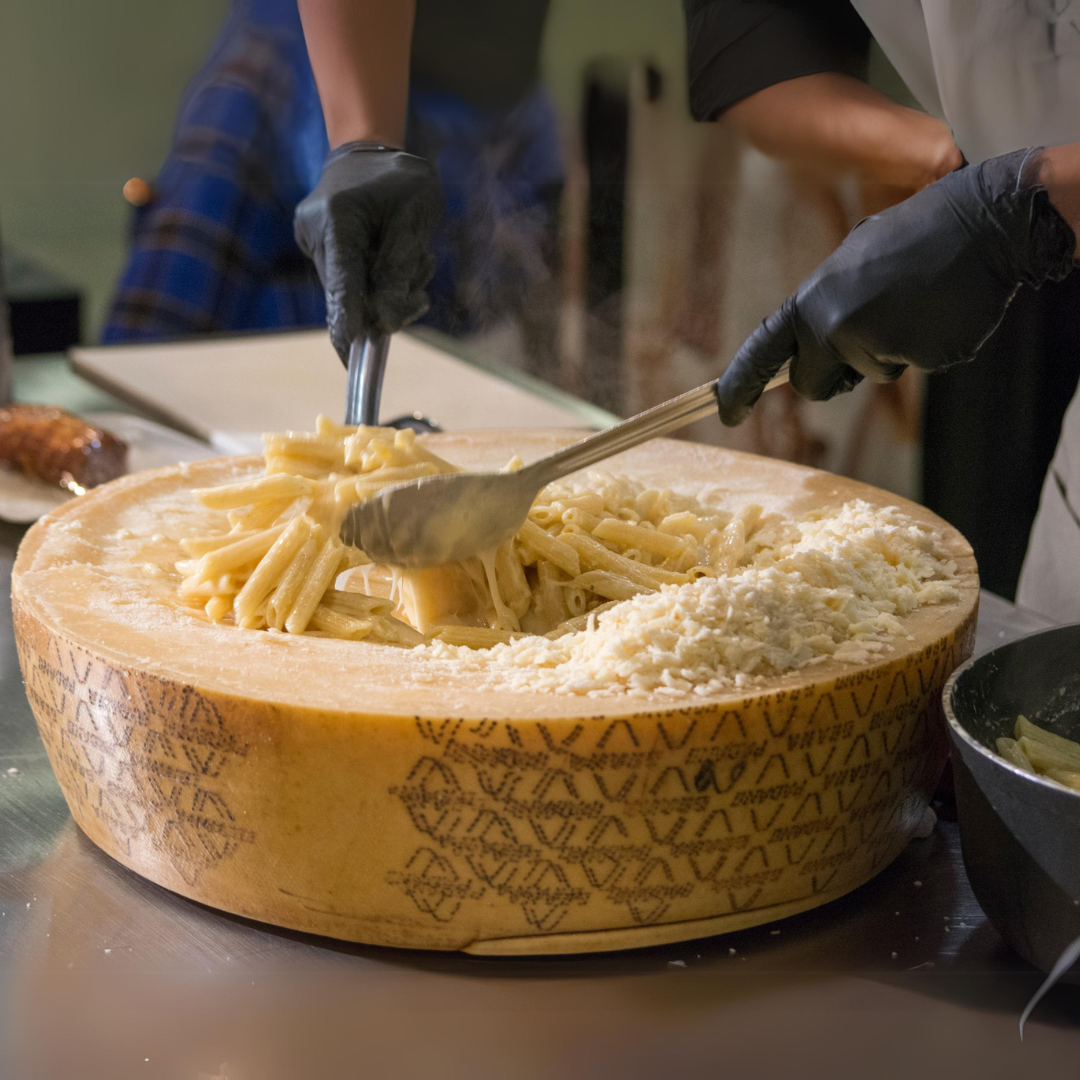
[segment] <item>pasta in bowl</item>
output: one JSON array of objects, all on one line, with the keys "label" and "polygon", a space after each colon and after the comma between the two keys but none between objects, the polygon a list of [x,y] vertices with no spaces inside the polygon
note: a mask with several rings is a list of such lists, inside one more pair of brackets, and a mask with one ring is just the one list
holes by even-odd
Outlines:
[{"label": "pasta in bowl", "polygon": [[890,861],[915,829],[947,750],[937,711],[939,686],[971,647],[977,591],[973,562],[961,536],[921,508],[829,474],[687,443],[657,441],[612,460],[605,476],[574,476],[544,492],[518,537],[485,560],[408,576],[337,546],[335,522],[350,498],[413,467],[490,469],[550,452],[572,438],[559,432],[470,433],[419,438],[323,426],[305,436],[269,437],[266,459],[228,459],[126,478],[55,514],[27,535],[12,582],[21,659],[38,724],[76,820],[97,844],[143,875],[203,902],[282,925],[380,944],[502,952],[613,948],[695,936],[777,918],[850,890]]}]

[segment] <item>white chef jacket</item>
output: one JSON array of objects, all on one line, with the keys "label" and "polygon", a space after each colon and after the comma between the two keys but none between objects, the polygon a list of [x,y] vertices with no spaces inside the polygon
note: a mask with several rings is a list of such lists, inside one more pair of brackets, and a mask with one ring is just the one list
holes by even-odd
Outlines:
[{"label": "white chef jacket", "polygon": [[[1080,142],[1080,0],[851,0],[887,56],[923,107],[951,125],[957,144],[969,161],[976,162],[1023,147]],[[1058,447],[1044,485],[1019,584],[1018,602],[1059,622],[1080,622],[1080,392],[1066,411]]]}]

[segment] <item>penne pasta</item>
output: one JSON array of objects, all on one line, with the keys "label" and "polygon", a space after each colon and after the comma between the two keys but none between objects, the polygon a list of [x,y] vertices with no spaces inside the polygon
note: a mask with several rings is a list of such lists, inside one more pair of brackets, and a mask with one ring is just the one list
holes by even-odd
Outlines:
[{"label": "penne pasta", "polygon": [[364,552],[357,548],[346,545],[343,549],[343,563],[346,570],[353,569],[359,566],[368,566],[372,565],[372,561]]},{"label": "penne pasta", "polygon": [[562,511],[561,520],[565,525],[574,526],[586,532],[590,532],[600,525],[603,519],[574,506]]},{"label": "penne pasta", "polygon": [[[342,436],[344,453],[348,464],[355,464],[363,450],[375,439],[385,440],[393,438],[394,430],[373,425],[359,425],[350,429],[348,434]],[[339,427],[338,430],[345,431],[345,427]]]},{"label": "penne pasta", "polygon": [[528,610],[532,602],[532,594],[523,568],[514,551],[514,541],[511,537],[497,548],[495,554],[495,568],[496,584],[506,606],[520,619]]},{"label": "penne pasta", "polygon": [[681,536],[691,535],[697,540],[702,540],[711,527],[694,513],[687,511],[683,511],[665,516],[656,527],[660,533]]},{"label": "penne pasta", "polygon": [[346,463],[359,468],[361,472],[370,472],[385,466],[395,465],[395,456],[392,444],[383,439],[375,437],[370,439],[354,457],[346,456]]},{"label": "penne pasta", "polygon": [[1021,714],[1016,721],[1014,731],[1015,738],[999,737],[996,741],[997,752],[1016,767],[1024,771],[1046,777],[1075,791],[1080,791],[1080,743],[1049,731],[1033,723]]},{"label": "penne pasta", "polygon": [[332,437],[343,441],[357,432],[358,427],[354,425],[342,425],[338,424],[323,414],[319,414],[316,419],[316,433],[323,437]]},{"label": "penne pasta", "polygon": [[280,525],[259,532],[207,553],[199,561],[194,576],[200,580],[208,580],[262,558],[270,549],[284,530],[286,526]]},{"label": "penne pasta", "polygon": [[728,575],[733,574],[741,562],[745,548],[745,526],[743,520],[735,518],[723,531],[718,533],[709,553],[709,565],[720,574]]},{"label": "penne pasta", "polygon": [[587,608],[587,598],[585,589],[574,585],[570,582],[564,591],[566,605],[572,618],[579,616],[585,613]]},{"label": "penne pasta", "polygon": [[358,501],[369,497],[376,491],[384,487],[426,476],[435,475],[440,471],[437,466],[429,462],[418,462],[412,464],[382,468],[375,474],[363,474],[359,477],[352,477],[338,481],[335,487],[335,496],[340,501]]},{"label": "penne pasta", "polygon": [[330,482],[319,485],[318,493],[311,499],[306,515],[327,535],[337,535],[340,529],[342,521],[347,510],[347,505],[338,501],[335,496],[335,491]]},{"label": "penne pasta", "polygon": [[587,612],[566,621],[544,636],[551,638],[557,638],[569,633],[579,632],[588,629],[591,621],[602,612],[614,607],[617,601],[610,601],[594,608]]},{"label": "penne pasta", "polygon": [[574,508],[599,518],[603,517],[606,511],[604,500],[600,495],[588,493],[581,493],[554,500],[551,505],[561,514],[569,509]]},{"label": "penne pasta", "polygon": [[[216,537],[183,538],[179,542],[182,551],[196,559],[207,553],[247,538],[255,534],[255,530],[248,532],[231,532],[222,534]],[[194,572],[193,568],[183,573]]]},{"label": "penne pasta", "polygon": [[328,473],[326,466],[319,463],[280,455],[266,456],[266,472],[270,475],[288,475],[303,479],[316,480],[324,478]]},{"label": "penne pasta", "polygon": [[1072,751],[1063,751],[1043,741],[1022,735],[1016,742],[1036,771],[1044,771],[1052,769],[1080,771],[1080,752],[1075,743]]},{"label": "penne pasta", "polygon": [[574,548],[561,539],[552,536],[533,521],[527,519],[522,525],[518,535],[519,540],[533,551],[571,576],[576,578],[581,572],[580,556]]},{"label": "penne pasta", "polygon": [[336,537],[329,537],[316,557],[313,564],[285,621],[285,629],[292,634],[303,633],[323,596],[336,577],[341,560],[342,545]]},{"label": "penne pasta", "polygon": [[296,500],[292,498],[273,500],[258,504],[243,512],[230,512],[228,516],[234,532],[246,532],[269,527],[276,523],[281,516],[295,504]]},{"label": "penne pasta", "polygon": [[1051,768],[1063,770],[1080,771],[1080,748],[1074,743],[1071,750],[1062,750],[1041,740],[1022,735],[1016,742],[1028,760],[1037,771],[1044,771]]},{"label": "penne pasta", "polygon": [[408,647],[412,647],[426,643],[427,638],[408,624],[402,621],[387,615],[373,616],[374,628],[372,634],[372,638],[383,643]]},{"label": "penne pasta", "polygon": [[617,519],[607,519],[600,522],[592,531],[592,535],[598,538],[643,551],[657,554],[665,558],[676,558],[685,554],[687,549],[687,541],[681,537]]},{"label": "penne pasta", "polygon": [[227,596],[216,594],[209,599],[206,603],[204,609],[208,617],[214,622],[219,622],[229,613],[232,607]]},{"label": "penne pasta", "polygon": [[345,462],[344,445],[340,440],[307,433],[293,432],[263,436],[266,456],[282,456],[313,460],[330,464],[340,463],[342,467]]},{"label": "penne pasta", "polygon": [[181,596],[190,599],[207,598],[220,594],[227,597],[230,609],[233,595],[239,591],[243,584],[243,576],[236,574],[225,574],[218,578],[199,582],[194,576],[190,576],[181,581],[180,590]]},{"label": "penne pasta", "polygon": [[651,591],[646,587],[637,583],[622,575],[610,571],[600,570],[593,570],[580,575],[570,584],[597,594],[611,600],[621,601],[629,599],[641,593]]},{"label": "penne pasta", "polygon": [[528,521],[544,529],[561,521],[561,512],[551,506],[540,506],[535,505],[530,509]]},{"label": "penne pasta", "polygon": [[387,599],[369,596],[363,593],[330,589],[325,594],[322,600],[323,605],[343,614],[358,618],[391,614],[395,608],[395,604]]},{"label": "penne pasta", "polygon": [[1027,757],[1023,750],[1013,738],[999,737],[996,741],[996,747],[999,754],[1011,763],[1024,771],[1032,773],[1036,771]]},{"label": "penne pasta", "polygon": [[234,615],[242,626],[245,620],[263,610],[266,601],[290,565],[296,553],[311,536],[313,524],[305,515],[293,519],[284,529],[272,546],[263,557],[234,600]]},{"label": "penne pasta", "polygon": [[660,499],[661,493],[655,489],[647,489],[636,494],[634,498],[634,506],[642,519],[653,521],[656,508]]},{"label": "penne pasta", "polygon": [[1076,791],[1080,791],[1080,772],[1051,768],[1045,769],[1045,775],[1058,782]]},{"label": "penne pasta", "polygon": [[359,618],[341,613],[323,604],[319,604],[311,616],[308,627],[331,635],[335,637],[350,640],[361,640],[370,636],[375,627],[375,620],[371,618]]},{"label": "penne pasta", "polygon": [[1072,740],[1056,735],[1049,731],[1034,724],[1021,714],[1017,719],[1015,726],[1015,736],[1018,741],[1025,738],[1044,745],[1058,753],[1075,757],[1080,761],[1080,746]]},{"label": "penne pasta", "polygon": [[267,602],[266,615],[268,625],[278,630],[284,629],[286,620],[310,570],[314,564],[318,550],[318,545],[315,537],[309,537],[294,555],[281,580]]},{"label": "penne pasta", "polygon": [[744,534],[747,539],[751,537],[761,520],[763,512],[763,507],[757,504],[749,504],[738,511],[735,516],[735,520],[741,521],[744,528]]},{"label": "penne pasta", "polygon": [[664,583],[681,583],[687,580],[685,576],[653,567],[645,567],[609,549],[596,539],[584,533],[567,531],[559,538],[576,550],[583,566],[593,569],[607,570],[618,574],[648,589],[655,591]]},{"label": "penne pasta", "polygon": [[311,485],[304,477],[293,475],[273,475],[208,489],[197,489],[193,493],[205,507],[211,509],[228,510],[273,500],[292,499],[310,493]]}]

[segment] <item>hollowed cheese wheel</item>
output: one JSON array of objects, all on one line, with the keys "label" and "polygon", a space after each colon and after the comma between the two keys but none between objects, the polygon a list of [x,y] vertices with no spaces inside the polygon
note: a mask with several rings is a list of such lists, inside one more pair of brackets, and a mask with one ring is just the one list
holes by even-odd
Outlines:
[{"label": "hollowed cheese wheel", "polygon": [[[565,952],[638,946],[738,929],[819,905],[860,885],[900,853],[918,823],[948,754],[938,700],[943,682],[972,649],[977,601],[975,565],[963,537],[922,508],[852,481],[793,465],[684,442],[661,440],[615,458],[605,468],[690,494],[712,487],[729,510],[754,501],[795,516],[857,498],[893,505],[942,529],[962,571],[961,601],[920,609],[904,620],[909,635],[873,665],[854,667],[830,660],[752,689],[705,699],[644,699],[485,691],[470,674],[436,679],[410,651],[365,643],[270,634],[208,624],[176,603],[178,538],[211,531],[224,517],[198,506],[190,490],[255,475],[258,458],[224,459],[131,475],[69,503],[28,531],[12,574],[16,633],[27,691],[50,759],[76,822],[98,846],[142,876],[208,905],[282,926],[365,943],[492,953]],[[434,451],[469,468],[498,468],[516,451],[528,460],[567,442],[566,432],[484,432],[430,437]]]}]

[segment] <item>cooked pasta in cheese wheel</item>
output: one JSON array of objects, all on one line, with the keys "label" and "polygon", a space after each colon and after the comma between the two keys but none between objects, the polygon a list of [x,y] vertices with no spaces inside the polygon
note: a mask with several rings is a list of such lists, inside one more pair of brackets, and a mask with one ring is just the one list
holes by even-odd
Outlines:
[{"label": "cooked pasta in cheese wheel", "polygon": [[[203,557],[179,561],[180,593],[218,623],[412,646],[432,637],[438,645],[431,657],[468,663],[479,674],[556,692],[701,693],[804,666],[830,656],[863,657],[887,647],[882,640],[898,632],[895,616],[956,596],[953,561],[934,533],[895,507],[878,508],[858,499],[829,511],[788,519],[751,502],[735,508],[602,472],[551,484],[541,491],[516,537],[465,562],[408,571],[374,567],[362,551],[342,548],[336,537],[348,508],[392,484],[458,469],[418,442],[412,430],[341,426],[319,416],[315,431],[265,435],[265,476],[194,492],[207,509],[230,510],[228,533],[181,539],[182,548]],[[355,621],[334,608],[357,594],[387,599],[387,609]],[[476,662],[444,647],[488,650],[520,642]],[[611,649],[616,635],[631,646],[616,662]],[[674,649],[656,642],[673,637],[680,643]],[[336,583],[340,570],[359,570]],[[564,639],[550,647],[537,638]],[[608,609],[630,600],[617,614]],[[521,466],[516,454],[506,468]]]},{"label": "cooked pasta in cheese wheel", "polygon": [[[390,574],[387,589],[401,617],[419,631],[477,649],[508,641],[517,632],[550,633],[606,603],[726,571],[736,544],[740,559],[760,516],[760,507],[749,506],[735,516],[665,490],[649,489],[622,478],[593,475],[582,484],[553,484],[543,490],[517,537],[464,563]],[[346,427],[319,416],[315,431],[265,435],[265,477],[195,491],[205,508],[230,510],[227,533],[182,539],[185,552],[205,552],[200,559],[180,560],[181,593],[200,605],[214,622],[230,620],[245,629],[276,629],[298,634],[312,627],[335,636],[356,637],[348,625],[326,615],[328,582],[349,565],[371,563],[363,553],[343,551],[336,538],[348,507],[394,484],[458,468],[417,443],[415,432],[366,426]],[[366,635],[377,641],[394,642],[400,634],[390,622],[373,621]],[[369,570],[350,579],[364,591],[372,589]],[[317,532],[317,560],[311,561],[304,544]],[[493,631],[468,634],[454,627]],[[521,465],[516,455],[506,467]]]},{"label": "cooked pasta in cheese wheel", "polygon": [[401,438],[376,429],[351,430],[322,421],[315,432],[268,436],[266,458],[223,459],[126,477],[69,503],[27,532],[12,576],[16,631],[27,691],[49,755],[77,823],[103,849],[147,878],[212,906],[293,928],[378,944],[507,953],[618,948],[693,937],[771,920],[843,894],[889,863],[914,831],[948,753],[937,701],[943,680],[972,649],[977,593],[975,566],[963,537],[922,508],[862,485],[807,468],[661,439],[545,489],[514,541],[476,561],[407,574],[374,564],[336,539],[342,506],[410,469],[501,469],[516,455],[530,461],[570,441],[566,434],[516,431]]}]

